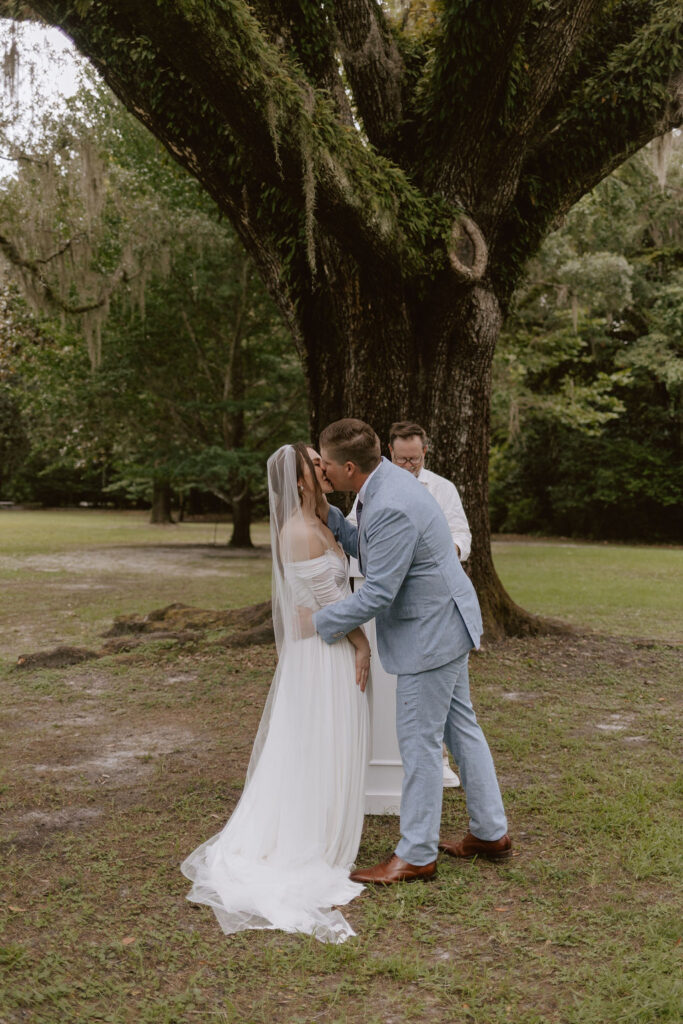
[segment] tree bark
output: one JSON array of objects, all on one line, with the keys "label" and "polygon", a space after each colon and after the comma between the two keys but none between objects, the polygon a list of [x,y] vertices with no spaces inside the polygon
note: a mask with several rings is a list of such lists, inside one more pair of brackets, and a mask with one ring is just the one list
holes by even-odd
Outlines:
[{"label": "tree bark", "polygon": [[233,493],[232,504],[233,526],[232,534],[229,543],[230,548],[253,548],[253,543],[250,535],[251,513],[251,497],[248,485],[244,484],[239,492]]},{"label": "tree bark", "polygon": [[559,625],[530,614],[513,602],[495,571],[491,552],[488,502],[489,411],[492,361],[502,321],[501,308],[491,284],[458,286],[448,274],[436,281],[427,298],[407,290],[399,275],[383,274],[376,267],[364,268],[347,258],[333,245],[324,249],[324,263],[328,276],[323,300],[319,290],[316,304],[303,305],[302,332],[306,344],[311,380],[313,441],[327,423],[344,416],[355,416],[369,422],[380,436],[386,456],[389,427],[397,419],[411,419],[423,425],[430,438],[430,468],[456,483],[472,530],[473,544],[467,570],[475,585],[482,608],[485,641],[515,635],[555,631]]},{"label": "tree bark", "polygon": [[[241,285],[236,308],[234,326],[229,348],[229,357],[224,376],[223,402],[231,401],[235,404],[231,412],[225,410],[223,416],[223,438],[226,449],[242,449],[245,443],[246,431],[244,404],[246,393],[245,382],[243,324],[248,305],[248,290],[250,270],[249,263],[245,260],[242,271]],[[253,547],[250,535],[251,511],[251,497],[248,479],[244,480],[237,473],[231,483],[231,500],[233,520],[233,530],[229,547],[249,548]]]},{"label": "tree bark", "polygon": [[168,524],[173,522],[171,511],[171,505],[172,493],[170,484],[166,481],[155,480],[153,483],[153,493],[150,520],[151,524]]}]

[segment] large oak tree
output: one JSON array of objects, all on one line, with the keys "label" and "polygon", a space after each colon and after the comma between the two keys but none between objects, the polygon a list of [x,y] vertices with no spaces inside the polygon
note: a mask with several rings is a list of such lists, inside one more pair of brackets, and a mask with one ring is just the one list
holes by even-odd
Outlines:
[{"label": "large oak tree", "polygon": [[365,418],[384,436],[392,419],[411,417],[423,422],[432,437],[432,468],[457,480],[475,537],[471,565],[489,632],[533,629],[537,624],[511,601],[498,580],[491,559],[487,504],[488,425],[492,359],[501,324],[524,265],[547,232],[581,196],[644,144],[681,124],[683,91],[683,6],[679,0],[312,0],[168,0],[0,0],[0,14],[12,17],[38,16],[68,33],[122,100],[200,181],[230,218],[283,312],[306,364],[310,386],[312,431],[344,414]]}]

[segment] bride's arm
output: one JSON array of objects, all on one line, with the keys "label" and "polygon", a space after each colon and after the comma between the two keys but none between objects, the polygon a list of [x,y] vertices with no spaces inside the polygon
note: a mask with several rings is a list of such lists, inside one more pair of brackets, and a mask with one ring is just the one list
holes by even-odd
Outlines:
[{"label": "bride's arm", "polygon": [[[327,565],[321,567],[313,559],[308,566],[300,563],[298,571],[304,574],[313,595],[320,607],[328,607],[344,599],[344,595]],[[370,646],[362,626],[358,626],[350,630],[347,634],[339,633],[337,640],[345,635],[355,648],[356,682],[363,693],[367,684],[370,662]],[[296,610],[298,621],[298,635],[303,638],[312,636],[315,632],[312,623],[313,610],[305,606],[298,606]]]},{"label": "bride's arm", "polygon": [[356,682],[362,693],[366,688],[369,672],[371,655],[369,643],[362,627],[357,627],[347,634],[347,638],[353,645],[355,649]]}]

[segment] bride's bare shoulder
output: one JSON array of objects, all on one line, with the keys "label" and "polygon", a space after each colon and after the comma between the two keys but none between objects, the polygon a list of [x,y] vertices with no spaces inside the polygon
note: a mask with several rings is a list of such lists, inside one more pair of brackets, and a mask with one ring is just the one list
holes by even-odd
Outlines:
[{"label": "bride's bare shoulder", "polygon": [[319,557],[323,554],[325,547],[323,540],[313,527],[308,524],[302,517],[296,516],[289,520],[282,528],[280,532],[280,548],[284,561],[304,561]]}]

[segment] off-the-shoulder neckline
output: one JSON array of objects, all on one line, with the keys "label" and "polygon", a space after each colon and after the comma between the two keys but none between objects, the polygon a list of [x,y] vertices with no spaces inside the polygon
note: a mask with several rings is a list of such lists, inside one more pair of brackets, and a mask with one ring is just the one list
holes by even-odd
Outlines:
[{"label": "off-the-shoulder neckline", "polygon": [[331,547],[326,547],[323,553],[320,555],[310,559],[298,560],[285,563],[288,565],[300,565],[307,564],[318,561],[323,558],[324,558],[327,553],[331,553],[340,564],[344,565],[344,556],[335,552],[335,548]]}]

